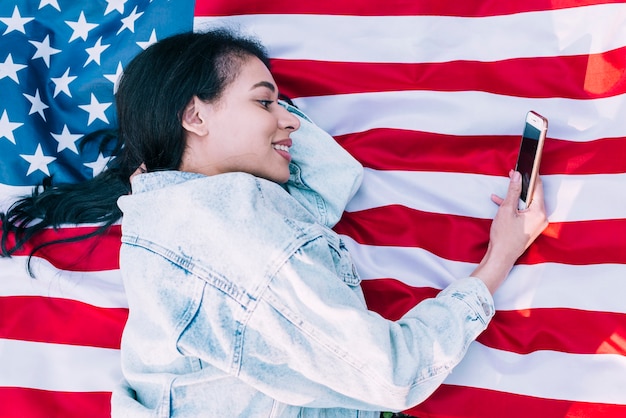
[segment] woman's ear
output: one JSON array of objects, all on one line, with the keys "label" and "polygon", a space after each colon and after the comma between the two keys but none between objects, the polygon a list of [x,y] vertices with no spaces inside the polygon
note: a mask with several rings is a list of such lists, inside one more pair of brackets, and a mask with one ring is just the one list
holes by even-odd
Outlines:
[{"label": "woman's ear", "polygon": [[184,129],[199,136],[205,136],[208,134],[207,113],[209,105],[201,100],[196,96],[193,97],[184,110],[182,116],[182,125]]}]

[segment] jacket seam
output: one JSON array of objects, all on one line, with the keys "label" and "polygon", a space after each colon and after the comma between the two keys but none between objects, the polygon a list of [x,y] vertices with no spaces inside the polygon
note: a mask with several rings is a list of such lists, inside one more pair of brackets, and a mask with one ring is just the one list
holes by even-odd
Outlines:
[{"label": "jacket seam", "polygon": [[[280,269],[299,249],[307,243],[324,236],[321,232],[313,234],[307,233],[313,228],[307,228],[307,230],[302,230],[297,237],[289,242],[281,253],[283,257],[276,258],[274,262],[269,264],[264,275],[267,279],[258,285],[254,292],[253,297],[256,301],[260,300],[266,294],[271,282],[274,280]],[[233,353],[233,364],[231,370],[235,376],[239,376],[241,371],[241,361],[243,357],[242,352],[244,344],[243,343],[247,326],[259,303],[257,303],[247,309],[240,323],[236,336],[235,349],[236,353]]]},{"label": "jacket seam", "polygon": [[254,300],[245,290],[241,289],[235,284],[220,274],[193,262],[191,258],[182,255],[174,251],[148,240],[143,239],[136,236],[122,235],[121,241],[125,244],[142,248],[159,256],[165,259],[208,284],[224,293],[243,307],[248,309],[250,302]]}]

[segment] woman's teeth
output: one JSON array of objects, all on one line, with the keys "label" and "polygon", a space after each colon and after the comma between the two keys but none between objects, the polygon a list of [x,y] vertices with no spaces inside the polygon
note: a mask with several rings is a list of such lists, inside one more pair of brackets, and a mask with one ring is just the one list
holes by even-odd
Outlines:
[{"label": "woman's teeth", "polygon": [[289,147],[284,145],[276,144],[275,145],[274,143],[273,148],[279,150],[286,152],[289,152]]}]

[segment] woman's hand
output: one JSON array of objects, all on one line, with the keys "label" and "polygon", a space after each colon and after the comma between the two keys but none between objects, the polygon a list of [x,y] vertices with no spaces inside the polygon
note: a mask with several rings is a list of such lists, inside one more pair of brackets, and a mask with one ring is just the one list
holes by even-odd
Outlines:
[{"label": "woman's hand", "polygon": [[499,287],[511,270],[515,262],[548,225],[548,221],[544,204],[543,186],[540,177],[537,181],[531,205],[525,210],[518,210],[518,201],[521,191],[521,178],[520,173],[512,170],[509,174],[510,180],[509,187],[505,199],[493,194],[491,198],[500,207],[492,223],[490,231],[490,239],[487,251],[481,262],[471,275],[483,281],[492,293]]}]

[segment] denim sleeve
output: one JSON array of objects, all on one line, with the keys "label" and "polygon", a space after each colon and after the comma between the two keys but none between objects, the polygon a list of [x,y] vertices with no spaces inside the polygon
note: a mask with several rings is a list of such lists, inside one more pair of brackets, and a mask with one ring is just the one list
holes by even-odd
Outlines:
[{"label": "denim sleeve", "polygon": [[305,115],[297,109],[285,104],[288,110],[298,117],[300,121],[300,128],[291,135],[293,142],[291,153],[293,158],[290,167],[290,178],[286,186],[287,191],[293,196],[324,225],[331,227],[338,222],[348,202],[356,192],[361,183],[363,175],[363,167],[328,134],[316,125]]},{"label": "denim sleeve", "polygon": [[494,313],[492,297],[481,281],[471,277],[460,279],[441,292],[437,297],[423,301],[397,321],[389,321],[365,308],[359,294],[359,286],[352,287],[338,278],[335,272],[323,267],[310,252],[300,251],[292,257],[270,284],[247,324],[238,375],[244,381],[276,399],[292,404],[318,408],[337,406],[361,410],[400,410],[407,409],[425,400],[442,382],[463,357],[469,345],[486,327]]}]

